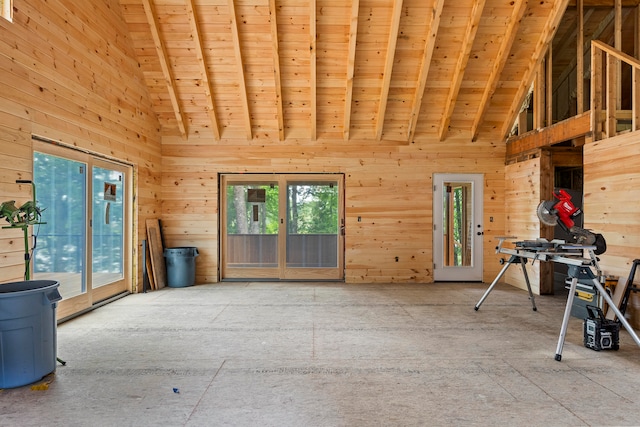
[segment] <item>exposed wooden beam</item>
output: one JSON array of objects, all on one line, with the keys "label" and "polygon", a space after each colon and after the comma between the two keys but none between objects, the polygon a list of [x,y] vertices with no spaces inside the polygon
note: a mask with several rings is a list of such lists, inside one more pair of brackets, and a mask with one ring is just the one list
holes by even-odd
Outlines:
[{"label": "exposed wooden beam", "polygon": [[[614,46],[617,50],[622,51],[622,9],[621,0],[614,0],[614,10],[615,16],[614,23]],[[622,98],[621,93],[622,85],[618,83],[615,96],[616,98],[616,105],[615,109],[620,111],[622,103]],[[616,69],[615,74],[616,82],[621,82],[622,77],[621,66],[620,62],[616,62]]]},{"label": "exposed wooden beam", "polygon": [[[631,74],[633,92],[631,95],[631,111],[633,111],[633,116],[631,119],[631,131],[640,130],[640,70],[632,67]],[[636,59],[640,59],[640,6],[635,8],[635,17],[634,21],[636,37],[634,41],[635,49],[635,55]]]},{"label": "exposed wooden beam", "polygon": [[504,123],[501,131],[501,135],[507,135],[520,109],[520,106],[529,89],[536,70],[552,39],[566,9],[568,0],[559,0],[553,2],[545,25],[539,36],[535,49],[526,68],[519,88],[506,115]]},{"label": "exposed wooden beam", "polygon": [[640,69],[632,68],[632,85],[633,89],[632,96],[632,113],[633,111],[632,120],[632,131],[640,130]]},{"label": "exposed wooden beam", "polygon": [[490,100],[496,90],[499,80],[501,74],[516,36],[518,28],[527,6],[527,0],[516,0],[504,32],[505,36],[501,38],[500,46],[489,77],[484,89],[477,113],[473,121],[471,130],[472,140],[476,140],[478,134],[479,126],[482,122],[490,104]]},{"label": "exposed wooden beam", "polygon": [[595,142],[601,139],[602,131],[602,122],[600,117],[603,106],[602,95],[604,78],[603,80],[602,66],[603,50],[596,48],[596,41],[591,41],[591,84],[590,89],[591,123],[592,138]]},{"label": "exposed wooden beam", "polygon": [[278,130],[279,139],[280,141],[284,140],[284,123],[282,99],[281,79],[280,70],[278,33],[276,13],[276,7],[275,0],[269,0],[270,28],[272,47],[275,87],[276,95],[276,102]]},{"label": "exposed wooden beam", "polygon": [[317,99],[316,76],[317,69],[316,68],[316,0],[310,0],[309,11],[310,27],[309,31],[310,53],[310,110],[311,112],[310,117],[310,139],[315,141],[317,137]]},{"label": "exposed wooden beam", "polygon": [[[613,8],[606,17],[600,21],[596,29],[589,36],[587,40],[583,40],[582,48],[583,52],[590,49],[591,40],[598,39],[602,34],[614,20],[614,11]],[[573,58],[569,64],[565,68],[563,72],[554,80],[553,85],[554,83],[553,91],[557,91],[558,87],[569,75],[576,66],[577,69],[577,58]],[[588,21],[593,13],[595,9],[588,9],[584,14],[584,21]],[[563,52],[563,48],[556,48],[556,51]],[[578,29],[573,33],[577,38]]]},{"label": "exposed wooden beam", "polygon": [[181,134],[185,140],[188,136],[186,124],[183,115],[178,98],[175,84],[165,47],[159,32],[159,25],[153,2],[153,0],[143,0],[144,11],[148,22],[156,51],[157,52],[163,75],[177,123]]},{"label": "exposed wooden beam", "polygon": [[617,121],[616,114],[619,96],[618,98],[619,82],[618,73],[620,62],[612,55],[607,55],[605,64],[606,70],[606,120],[604,130],[608,138],[612,137],[616,135],[616,129]]},{"label": "exposed wooden beam", "polygon": [[355,62],[356,44],[359,9],[359,0],[352,0],[349,34],[349,42],[347,66],[347,76],[345,96],[345,104],[343,122],[343,139],[348,141],[350,130],[351,107],[353,92],[353,82],[355,67]]},{"label": "exposed wooden beam", "polygon": [[382,136],[389,91],[395,56],[397,40],[403,0],[394,0],[390,29],[387,44],[387,49],[383,74],[383,79],[376,119],[375,139],[380,140]]},{"label": "exposed wooden beam", "polygon": [[571,118],[542,129],[533,131],[516,137],[508,138],[506,146],[506,156],[507,160],[532,150],[553,145],[570,140],[577,139],[589,134],[591,130],[590,118],[590,110]]},{"label": "exposed wooden beam", "polygon": [[252,140],[252,127],[246,86],[244,69],[240,45],[239,33],[235,9],[234,0],[228,0],[228,4],[231,30],[232,30],[233,44],[235,58],[237,66],[236,66],[238,73],[238,83],[240,91],[240,98],[243,108],[245,131],[247,140]]},{"label": "exposed wooden beam", "polygon": [[413,100],[408,128],[408,141],[411,142],[414,138],[425,89],[430,66],[440,22],[441,17],[444,4],[444,0],[435,0],[434,6],[429,15],[430,19],[426,26],[427,32],[427,37],[425,37],[425,45],[415,94]]},{"label": "exposed wooden beam", "polygon": [[195,9],[194,0],[186,0],[187,12],[191,29],[192,38],[196,46],[196,54],[200,71],[202,84],[205,91],[206,104],[206,108],[211,124],[215,140],[220,140],[220,132],[218,122],[216,117],[212,86],[208,76],[208,72],[205,60],[205,55],[204,51],[196,13]]},{"label": "exposed wooden beam", "polygon": [[546,82],[545,86],[546,90],[545,97],[546,102],[544,103],[546,110],[544,113],[546,126],[549,126],[553,124],[553,95],[554,91],[553,84],[553,59],[554,51],[552,43],[550,43],[548,49],[546,57],[546,63],[545,78]]},{"label": "exposed wooden beam", "polygon": [[579,114],[584,111],[584,8],[583,6],[584,0],[577,0],[576,11],[578,19],[577,22],[576,49],[576,64],[577,74],[576,85],[577,113]]},{"label": "exposed wooden beam", "polygon": [[465,34],[454,71],[452,81],[445,104],[445,108],[439,129],[439,138],[441,141],[445,139],[448,132],[448,129],[455,106],[466,67],[468,62],[469,57],[485,4],[485,0],[475,0],[466,26]]},{"label": "exposed wooden beam", "polygon": [[545,127],[545,120],[546,116],[545,111],[546,87],[545,73],[546,61],[543,62],[538,69],[534,82],[533,109],[533,129],[536,130]]}]

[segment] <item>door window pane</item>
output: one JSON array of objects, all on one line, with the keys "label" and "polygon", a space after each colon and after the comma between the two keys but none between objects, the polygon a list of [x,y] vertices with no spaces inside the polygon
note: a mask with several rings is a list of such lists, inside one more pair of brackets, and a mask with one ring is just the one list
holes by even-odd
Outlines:
[{"label": "door window pane", "polygon": [[228,185],[226,189],[227,195],[226,217],[227,221],[227,262],[229,266],[250,268],[255,267],[278,267],[278,232],[279,228],[278,217],[278,186],[273,184],[255,184],[239,183]]},{"label": "door window pane", "polygon": [[86,210],[86,182],[85,178],[86,164],[50,155],[34,152],[34,180],[38,205],[43,209],[42,218],[43,224],[34,226],[33,232],[37,237],[33,257],[34,279],[47,279],[60,281],[60,294],[66,299],[86,292],[85,260],[86,248],[85,220]]},{"label": "door window pane", "polygon": [[338,208],[339,198],[337,182],[313,182],[309,183],[301,182],[290,182],[287,186],[287,267],[296,268],[336,268],[338,263],[338,235],[339,229]]},{"label": "door window pane", "polygon": [[92,213],[92,287],[96,288],[123,279],[124,275],[123,261],[124,239],[124,208],[123,204],[124,180],[122,172],[96,167],[92,167],[92,174]]},{"label": "door window pane", "polygon": [[443,196],[443,244],[444,266],[472,266],[472,228],[471,183],[467,182],[445,182]]}]

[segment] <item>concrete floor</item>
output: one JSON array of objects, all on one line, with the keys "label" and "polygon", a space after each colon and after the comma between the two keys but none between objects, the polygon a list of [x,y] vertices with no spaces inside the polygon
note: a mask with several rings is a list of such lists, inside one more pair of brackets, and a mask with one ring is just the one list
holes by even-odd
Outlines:
[{"label": "concrete floor", "polygon": [[532,310],[526,292],[499,284],[476,313],[474,306],[488,287],[482,284],[354,285],[323,283],[270,283],[250,282],[171,288],[127,297],[58,326],[58,355],[68,363],[35,385],[0,391],[0,426],[520,426],[640,425],[640,350],[625,330],[620,333],[620,351],[593,351],[582,346],[582,321],[571,317],[561,363],[554,359],[566,299],[560,296],[537,297],[538,312]]}]

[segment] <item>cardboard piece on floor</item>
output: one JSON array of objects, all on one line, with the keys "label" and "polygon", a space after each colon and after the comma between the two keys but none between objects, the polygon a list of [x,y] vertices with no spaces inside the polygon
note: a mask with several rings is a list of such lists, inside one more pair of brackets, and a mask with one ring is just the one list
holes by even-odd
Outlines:
[{"label": "cardboard piece on floor", "polygon": [[163,251],[160,226],[158,219],[146,219],[147,236],[149,244],[150,256],[153,278],[153,283],[155,281],[156,289],[160,289],[166,286],[166,269]]},{"label": "cardboard piece on floor", "polygon": [[[623,277],[620,277],[616,286],[613,294],[611,298],[616,307],[619,308],[625,293],[627,285],[627,278]],[[605,317],[608,320],[616,320],[616,315],[613,309],[608,308]]]}]

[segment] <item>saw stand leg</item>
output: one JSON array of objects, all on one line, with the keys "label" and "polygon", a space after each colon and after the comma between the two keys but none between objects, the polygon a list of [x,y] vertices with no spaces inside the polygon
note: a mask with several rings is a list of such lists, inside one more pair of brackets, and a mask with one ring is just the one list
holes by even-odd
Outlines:
[{"label": "saw stand leg", "polygon": [[519,263],[522,268],[532,306],[533,311],[537,311],[537,308],[535,304],[535,300],[533,295],[528,276],[525,265],[526,263],[526,259],[516,255],[512,255],[509,259],[479,301],[475,306],[475,310],[478,311],[481,305],[490,293],[507,270],[510,265],[514,263]]},{"label": "saw stand leg", "polygon": [[568,276],[571,277],[571,282],[559,338],[555,356],[555,361],[561,361],[562,355],[562,351],[571,309],[574,297],[578,279],[587,279],[591,281],[600,294],[609,305],[609,309],[613,310],[619,320],[639,347],[640,345],[640,339],[618,308],[613,302],[611,298],[589,267],[569,266],[568,272]]}]

